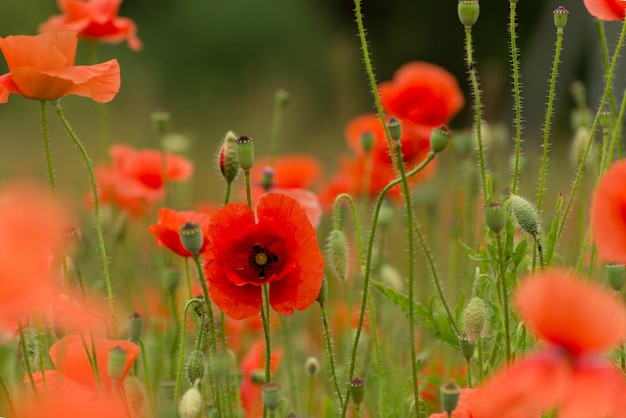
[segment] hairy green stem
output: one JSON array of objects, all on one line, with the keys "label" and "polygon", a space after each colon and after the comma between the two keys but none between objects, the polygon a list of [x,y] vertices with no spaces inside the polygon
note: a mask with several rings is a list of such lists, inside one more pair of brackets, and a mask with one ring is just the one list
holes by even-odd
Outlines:
[{"label": "hairy green stem", "polygon": [[320,307],[322,314],[322,318],[323,322],[326,350],[330,366],[331,375],[331,379],[336,391],[338,401],[339,401],[340,408],[343,408],[344,402],[338,382],[337,376],[334,356],[332,346],[332,342],[330,334],[326,312],[324,304],[320,303]]},{"label": "hairy green stem", "polygon": [[510,0],[509,17],[510,51],[513,76],[515,111],[515,152],[512,183],[511,188],[512,193],[517,193],[517,189],[520,169],[521,139],[522,122],[519,66],[518,51],[516,43],[516,8],[517,0]]}]

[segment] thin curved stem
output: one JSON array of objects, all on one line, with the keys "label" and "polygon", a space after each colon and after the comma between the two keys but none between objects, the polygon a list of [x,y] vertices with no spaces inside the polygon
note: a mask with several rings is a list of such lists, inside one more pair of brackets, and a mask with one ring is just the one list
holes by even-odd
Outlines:
[{"label": "thin curved stem", "polygon": [[[181,327],[181,333],[179,349],[179,356],[177,364],[176,380],[175,384],[174,399],[174,410],[177,410],[179,387],[180,389],[180,382],[182,374],[182,370],[184,357],[184,346],[186,334],[186,326]],[[187,322],[187,316],[189,308],[194,304],[203,304],[199,299],[194,298],[187,301],[184,308],[183,319],[183,323],[186,324]]]}]

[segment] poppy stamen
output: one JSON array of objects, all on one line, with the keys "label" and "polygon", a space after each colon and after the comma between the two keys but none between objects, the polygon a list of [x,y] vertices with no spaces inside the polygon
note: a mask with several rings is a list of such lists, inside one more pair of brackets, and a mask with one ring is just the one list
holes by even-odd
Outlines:
[{"label": "poppy stamen", "polygon": [[259,244],[254,244],[251,252],[249,258],[249,264],[252,268],[257,270],[258,272],[259,279],[264,279],[266,274],[266,269],[269,269],[275,263],[279,261],[279,257],[275,254],[266,248],[261,247]]}]

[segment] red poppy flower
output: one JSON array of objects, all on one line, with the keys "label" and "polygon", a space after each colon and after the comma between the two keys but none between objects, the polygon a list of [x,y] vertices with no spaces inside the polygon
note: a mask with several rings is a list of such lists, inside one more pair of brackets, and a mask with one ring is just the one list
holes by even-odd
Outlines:
[{"label": "red poppy flower", "polygon": [[[254,382],[252,377],[254,372],[259,372],[263,373],[265,368],[265,348],[263,340],[257,340],[240,364],[240,368],[243,375],[240,390],[241,401],[245,414],[245,418],[257,418],[263,414],[263,408],[261,398],[261,385]],[[272,350],[270,364],[270,370],[272,375],[278,366],[282,357],[282,350]]]},{"label": "red poppy flower", "polygon": [[79,33],[77,37],[111,43],[117,43],[127,40],[129,47],[136,51],[142,49],[142,44],[136,35],[136,24],[130,19],[116,16],[122,0],[56,0],[63,14],[53,16],[39,27],[40,32],[55,30],[67,30]]},{"label": "red poppy flower", "polygon": [[[273,173],[272,186],[280,188],[310,188],[315,182],[319,180],[322,174],[322,165],[316,158],[303,154],[290,154],[278,156],[275,160],[272,166]],[[251,179],[254,185],[262,184],[263,172],[269,164],[269,158],[262,158],[257,160],[251,170]]]},{"label": "red poppy flower", "polygon": [[34,36],[11,36],[0,39],[0,48],[7,62],[10,73],[0,76],[0,103],[7,102],[10,93],[19,94],[29,99],[44,100],[55,100],[68,95],[76,95],[88,97],[98,102],[110,102],[120,90],[120,71],[118,62],[114,59],[104,63],[88,66],[74,66],[77,43],[76,32],[54,31]]},{"label": "red poppy flower", "polygon": [[[54,343],[50,349],[50,357],[57,369],[44,371],[46,382],[44,386],[42,372],[33,373],[33,381],[42,392],[48,390],[50,394],[56,394],[61,395],[70,393],[77,399],[90,399],[100,390],[92,369],[83,344],[83,339],[78,335],[67,335]],[[139,354],[140,350],[138,346],[125,340],[111,340],[99,338],[94,338],[95,356],[97,361],[100,378],[105,394],[114,397],[121,386],[132,365]],[[118,346],[126,352],[126,358],[122,373],[119,379],[112,381],[108,374],[108,364],[110,351]],[[87,339],[87,346],[92,346]]]},{"label": "red poppy flower", "polygon": [[585,6],[590,14],[598,19],[608,21],[616,20],[623,21],[625,15],[626,3],[622,0],[584,0]]},{"label": "red poppy flower", "polygon": [[164,180],[163,171],[162,156],[161,152],[153,150],[137,150],[125,144],[118,144],[110,147],[110,152],[112,159],[112,166],[100,166],[96,168],[96,172],[100,201],[112,203],[131,214],[136,216],[141,214],[150,206],[161,200],[164,194],[164,185],[168,182],[181,182],[190,178],[193,172],[193,166],[190,161],[180,156],[170,153],[166,153],[166,174]]},{"label": "red poppy flower", "polygon": [[92,398],[84,399],[78,398],[71,393],[63,393],[65,394],[53,396],[25,397],[19,401],[16,408],[21,418],[83,418],[85,417],[94,418],[128,417],[128,413],[121,399],[113,399],[95,394]]},{"label": "red poppy flower", "polygon": [[425,62],[411,62],[404,65],[395,73],[392,81],[382,83],[379,87],[383,107],[388,114],[395,116],[405,122],[411,122],[415,124],[437,127],[446,123],[464,106],[464,99],[456,79],[453,75],[440,66]]},{"label": "red poppy flower", "polygon": [[224,313],[235,319],[247,318],[258,314],[261,307],[261,285],[269,284],[269,303],[279,314],[292,314],[295,309],[304,310],[315,301],[322,285],[324,262],[317,240],[315,231],[302,208],[295,200],[283,195],[271,193],[261,198],[256,208],[256,216],[249,207],[240,203],[232,203],[225,206],[213,216],[208,232],[209,243],[205,252],[205,273],[211,298]]},{"label": "red poppy flower", "polygon": [[623,214],[626,206],[626,171],[626,160],[622,160],[613,164],[601,179],[596,190],[593,198],[592,211],[593,233],[600,258],[607,262],[618,263],[626,263],[626,219]]},{"label": "red poppy flower", "polygon": [[499,416],[503,413],[516,411],[527,412],[545,411],[554,408],[559,409],[559,417],[622,417],[626,408],[626,387],[621,372],[599,353],[625,340],[626,334],[626,309],[614,294],[585,280],[576,278],[564,271],[555,270],[537,274],[523,281],[516,294],[516,300],[520,315],[534,332],[547,343],[547,347],[538,353],[523,358],[506,370],[500,371],[477,393],[473,407],[486,417]]},{"label": "red poppy flower", "polygon": [[180,237],[179,230],[185,223],[190,222],[199,224],[203,233],[203,244],[200,251],[202,253],[208,242],[207,233],[209,222],[212,216],[207,213],[188,211],[176,211],[171,209],[163,208],[158,211],[159,217],[158,222],[151,225],[148,229],[157,239],[157,244],[163,246],[184,257],[188,257],[192,255],[182,244]]}]

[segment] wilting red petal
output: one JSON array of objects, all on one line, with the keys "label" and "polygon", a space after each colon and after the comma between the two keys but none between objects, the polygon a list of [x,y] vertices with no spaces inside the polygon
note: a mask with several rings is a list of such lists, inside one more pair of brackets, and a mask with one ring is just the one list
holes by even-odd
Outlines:
[{"label": "wilting red petal", "polygon": [[624,20],[626,4],[623,0],[584,0],[585,6],[590,14],[598,19],[607,21],[618,20]]},{"label": "wilting red petal", "polygon": [[613,164],[601,179],[594,194],[592,208],[592,229],[599,256],[607,262],[626,264],[626,181],[626,160],[622,160]]},{"label": "wilting red petal", "polygon": [[621,301],[611,292],[582,279],[577,278],[567,271],[559,269],[537,273],[523,280],[516,293],[516,302],[521,316],[527,323],[529,327],[543,339],[566,350],[573,355],[607,349],[623,341],[626,336],[626,309]]}]

